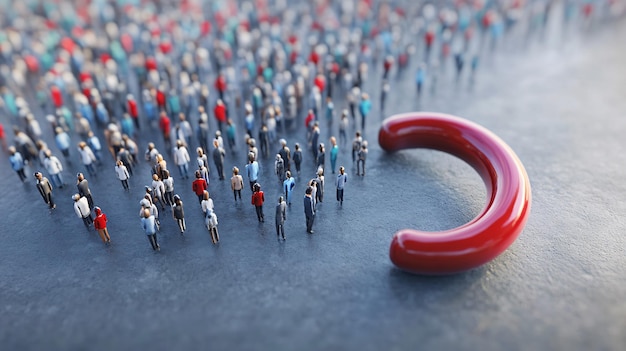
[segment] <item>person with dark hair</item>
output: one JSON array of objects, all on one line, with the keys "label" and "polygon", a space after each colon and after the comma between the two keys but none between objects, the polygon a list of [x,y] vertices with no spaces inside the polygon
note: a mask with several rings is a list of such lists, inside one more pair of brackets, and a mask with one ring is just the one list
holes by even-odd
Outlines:
[{"label": "person with dark hair", "polygon": [[353,163],[357,160],[357,155],[361,149],[361,145],[363,141],[363,139],[360,132],[358,130],[355,134],[355,138],[353,139],[352,148],[352,157]]},{"label": "person with dark hair", "polygon": [[78,173],[77,176],[77,185],[78,193],[81,197],[85,197],[88,203],[90,209],[94,209],[94,203],[89,187],[88,182],[84,177],[83,173]]},{"label": "person with dark hair", "polygon": [[257,183],[259,171],[259,166],[257,162],[253,153],[249,153],[248,158],[249,162],[246,166],[246,170],[251,189],[254,193],[254,185]]},{"label": "person with dark hair", "polygon": [[322,143],[320,143],[318,147],[319,149],[316,162],[316,166],[319,170],[319,168],[324,169],[325,163],[325,145]]},{"label": "person with dark hair", "polygon": [[337,201],[339,201],[341,206],[342,205],[344,196],[344,187],[347,181],[347,174],[345,174],[345,169],[342,165],[339,169],[339,174],[337,175],[336,184],[336,195]]},{"label": "person with dark hair", "polygon": [[278,241],[281,237],[281,235],[283,240],[286,240],[285,235],[284,223],[286,220],[286,204],[284,200],[283,196],[279,196],[278,203],[276,207],[275,218],[276,230]]},{"label": "person with dark hair", "polygon": [[264,222],[263,205],[265,199],[264,198],[264,194],[259,183],[255,183],[253,186],[253,191],[251,202],[255,207],[256,212],[259,222]]},{"label": "person with dark hair", "polygon": [[195,174],[196,179],[193,181],[192,185],[192,189],[194,192],[198,197],[199,203],[201,203],[203,199],[203,195],[205,190],[208,188],[206,180],[202,178],[200,171],[196,171]]},{"label": "person with dark hair", "polygon": [[324,172],[323,168],[319,167],[317,171],[317,177],[315,178],[316,188],[317,186],[316,197],[316,202],[323,202],[324,188],[325,179],[324,176]]},{"label": "person with dark hair", "polygon": [[288,205],[291,205],[292,201],[291,202],[292,198],[293,190],[295,187],[295,180],[292,176],[290,171],[286,171],[288,172],[285,172],[286,176],[286,178],[283,183],[283,188],[286,198]]},{"label": "person with dark hair", "polygon": [[357,168],[357,175],[365,176],[365,163],[367,156],[368,152],[367,147],[367,141],[363,141],[362,146],[361,144],[361,149],[358,153]]},{"label": "person with dark hair", "polygon": [[290,166],[291,160],[291,154],[290,150],[287,146],[287,143],[285,139],[280,139],[279,142],[281,144],[281,148],[278,152],[282,158],[284,162],[285,170],[289,171],[291,170]]},{"label": "person with dark hair", "polygon": [[174,218],[177,222],[181,235],[185,233],[186,227],[186,222],[185,224],[184,214],[183,203],[179,195],[174,195],[173,198],[172,213]]},{"label": "person with dark hair", "polygon": [[284,183],[285,177],[285,164],[283,159],[280,154],[276,154],[275,158],[274,169],[275,173],[277,176],[280,184]]},{"label": "person with dark hair", "polygon": [[164,187],[164,199],[165,203],[171,206],[174,204],[173,191],[174,193],[174,181],[173,177],[170,177],[169,173],[170,172],[166,170],[163,172],[163,176],[162,180]]},{"label": "person with dark hair", "polygon": [[122,161],[122,162],[126,168],[130,176],[134,175],[133,174],[133,158],[131,154],[126,148],[123,147],[122,146],[117,154],[117,160]]},{"label": "person with dark hair", "polygon": [[312,197],[312,187],[308,186],[305,192],[304,201],[304,211],[306,219],[306,227],[307,233],[312,234],[314,233],[312,229],[315,217],[315,209],[314,200]]},{"label": "person with dark hair", "polygon": [[37,187],[45,203],[48,204],[50,209],[57,208],[52,198],[52,185],[45,176],[44,178],[41,172],[35,172],[34,176],[36,180]]},{"label": "person with dark hair", "polygon": [[296,142],[293,157],[293,159],[297,174],[300,175],[302,159],[302,151],[299,144],[297,143]]}]

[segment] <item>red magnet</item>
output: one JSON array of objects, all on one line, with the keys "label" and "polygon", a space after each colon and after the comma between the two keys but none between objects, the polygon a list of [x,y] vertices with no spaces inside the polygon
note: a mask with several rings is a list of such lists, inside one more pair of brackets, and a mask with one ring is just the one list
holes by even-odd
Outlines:
[{"label": "red magnet", "polygon": [[404,229],[395,233],[390,248],[390,259],[399,268],[409,272],[428,275],[452,274],[469,270],[480,266],[492,260],[504,251],[513,243],[525,226],[531,208],[531,189],[528,176],[521,162],[512,149],[493,133],[485,128],[474,123],[454,116],[436,113],[408,113],[392,116],[384,121],[379,133],[379,144],[384,150],[391,152],[409,148],[428,148],[442,151],[458,157],[469,164],[479,173],[487,188],[487,198],[486,205],[479,215],[466,224],[454,229],[438,232],[428,232],[409,229]]}]

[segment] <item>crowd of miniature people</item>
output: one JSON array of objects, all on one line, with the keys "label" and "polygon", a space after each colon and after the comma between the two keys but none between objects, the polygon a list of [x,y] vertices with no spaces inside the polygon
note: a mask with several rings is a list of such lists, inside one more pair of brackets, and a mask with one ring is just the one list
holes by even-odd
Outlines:
[{"label": "crowd of miniature people", "polygon": [[[88,229],[96,229],[103,243],[110,244],[106,215],[92,194],[88,181],[106,174],[115,175],[124,191],[138,195],[139,222],[154,251],[161,249],[157,238],[165,212],[170,214],[182,236],[187,230],[185,218],[192,206],[200,209],[213,244],[219,243],[218,216],[211,195],[210,181],[230,181],[234,202],[250,203],[260,224],[273,215],[277,238],[284,241],[288,208],[302,206],[305,231],[311,235],[327,190],[342,207],[350,173],[364,178],[368,156],[368,141],[364,139],[366,129],[373,129],[374,105],[382,115],[394,81],[391,72],[398,78],[415,77],[416,97],[421,98],[428,83],[434,91],[440,71],[448,63],[455,68],[454,80],[475,76],[484,41],[495,46],[525,18],[528,37],[538,35],[550,14],[554,1],[464,1],[449,7],[417,2],[360,0],[356,2],[299,2],[297,7],[278,0],[270,7],[266,1],[219,3],[211,7],[200,1],[183,1],[174,12],[159,2],[138,6],[125,2],[91,3],[101,11],[81,10],[81,6],[44,6],[36,2],[4,10],[0,46],[0,94],[2,111],[0,141],[20,182],[28,182],[31,175],[49,210],[73,201],[74,211]],[[565,21],[574,17],[579,5],[576,1],[565,1]],[[266,198],[263,188],[278,183],[281,189],[279,198]],[[583,19],[592,16],[594,4],[587,2],[580,6]],[[190,187],[199,203],[180,195],[179,187]],[[151,168],[151,179],[133,180],[146,167]],[[381,75],[379,88],[367,83],[373,73]],[[12,143],[7,143],[4,126],[12,125]],[[241,153],[248,162],[230,167]],[[304,193],[295,193],[296,183],[305,183]],[[608,1],[602,6],[617,6],[621,1]],[[273,169],[272,178],[259,170]],[[66,179],[68,174],[76,174],[75,181]],[[379,94],[379,101],[371,101],[374,93]],[[275,211],[266,211],[266,200]]]}]

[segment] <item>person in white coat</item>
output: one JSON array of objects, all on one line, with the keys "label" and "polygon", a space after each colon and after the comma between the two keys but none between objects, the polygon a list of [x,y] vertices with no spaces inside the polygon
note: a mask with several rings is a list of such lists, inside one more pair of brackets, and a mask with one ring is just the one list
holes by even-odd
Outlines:
[{"label": "person in white coat", "polygon": [[181,177],[187,179],[189,178],[188,173],[188,165],[190,161],[190,157],[188,152],[182,140],[177,140],[177,147],[174,151],[174,160],[176,165],[178,166]]},{"label": "person in white coat", "polygon": [[45,155],[44,161],[44,165],[51,178],[53,185],[58,188],[62,188],[65,184],[63,180],[62,175],[63,168],[62,164],[58,158],[52,154],[50,150],[46,150]]},{"label": "person in white coat", "polygon": [[94,153],[88,145],[84,142],[80,142],[78,145],[78,149],[81,161],[86,168],[91,177],[97,177],[96,170],[94,164],[97,160]]},{"label": "person in white coat", "polygon": [[94,222],[91,216],[91,212],[88,201],[85,197],[78,195],[80,194],[76,194],[72,197],[74,201],[74,209],[77,216],[82,219],[85,226],[89,229],[89,226]]}]

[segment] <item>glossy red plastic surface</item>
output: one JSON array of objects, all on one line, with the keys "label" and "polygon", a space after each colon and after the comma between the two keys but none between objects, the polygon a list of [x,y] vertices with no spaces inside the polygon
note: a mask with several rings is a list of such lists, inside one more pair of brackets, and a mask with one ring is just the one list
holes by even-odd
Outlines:
[{"label": "glossy red plastic surface", "polygon": [[400,230],[394,235],[390,248],[390,260],[399,268],[412,273],[431,275],[451,274],[473,269],[490,261],[507,249],[523,230],[530,212],[531,202],[531,190],[528,176],[522,164],[511,148],[492,132],[472,122],[450,115],[434,113],[409,113],[392,116],[384,121],[379,133],[379,144],[384,150],[391,152],[409,148],[426,148],[438,150],[454,155],[468,163],[479,173],[487,188],[487,198],[486,205],[479,215],[467,224],[450,230],[438,232],[428,232],[411,229]]}]

